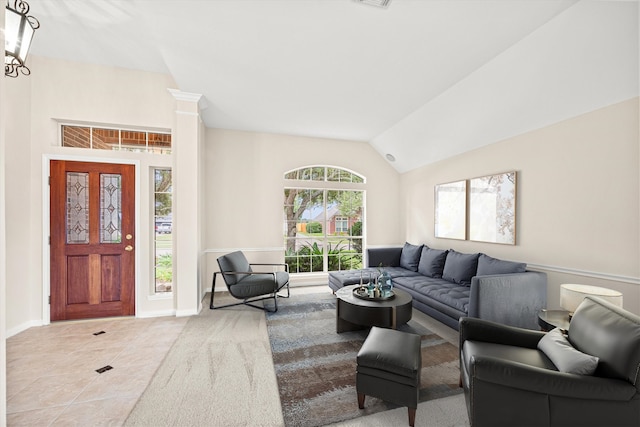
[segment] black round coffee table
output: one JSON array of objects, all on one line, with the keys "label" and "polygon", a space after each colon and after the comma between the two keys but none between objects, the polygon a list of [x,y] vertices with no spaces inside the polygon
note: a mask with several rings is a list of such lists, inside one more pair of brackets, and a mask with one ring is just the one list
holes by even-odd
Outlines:
[{"label": "black round coffee table", "polygon": [[373,326],[385,327],[395,329],[399,326],[408,322],[412,316],[412,296],[406,292],[402,290],[394,288],[393,290],[395,297],[391,299],[380,301],[367,300],[353,296],[353,290],[360,285],[353,285],[351,286],[346,286],[336,291],[336,327],[337,333],[363,329]]}]

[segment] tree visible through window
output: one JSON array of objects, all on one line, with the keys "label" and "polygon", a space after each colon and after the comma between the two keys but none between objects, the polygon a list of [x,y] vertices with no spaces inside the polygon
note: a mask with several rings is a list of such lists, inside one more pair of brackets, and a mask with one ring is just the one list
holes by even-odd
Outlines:
[{"label": "tree visible through window", "polygon": [[[362,222],[364,215],[363,195],[365,190],[354,190],[352,184],[364,184],[364,178],[352,172],[339,168],[318,166],[296,169],[285,174],[285,179],[298,181],[284,189],[284,236],[286,252],[285,261],[292,273],[305,273],[335,271],[362,268]],[[349,188],[340,188],[342,183],[349,183]],[[310,181],[308,186],[299,181]]]}]

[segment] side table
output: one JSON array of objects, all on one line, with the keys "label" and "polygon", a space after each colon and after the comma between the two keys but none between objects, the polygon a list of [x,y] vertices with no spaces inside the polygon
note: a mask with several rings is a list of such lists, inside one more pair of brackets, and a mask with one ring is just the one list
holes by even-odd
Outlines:
[{"label": "side table", "polygon": [[570,316],[568,311],[564,310],[548,310],[544,309],[539,312],[538,317],[538,323],[543,331],[549,331],[555,328],[559,328],[565,331],[569,330],[570,322]]}]

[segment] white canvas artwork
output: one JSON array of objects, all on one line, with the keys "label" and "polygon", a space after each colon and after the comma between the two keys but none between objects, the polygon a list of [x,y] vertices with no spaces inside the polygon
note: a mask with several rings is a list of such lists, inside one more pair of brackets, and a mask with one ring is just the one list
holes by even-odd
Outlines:
[{"label": "white canvas artwork", "polygon": [[435,237],[442,238],[459,239],[463,240],[466,239],[466,180],[444,184],[435,185]]},{"label": "white canvas artwork", "polygon": [[516,217],[516,171],[476,178],[470,180],[469,211],[469,240],[477,241],[515,245]]}]

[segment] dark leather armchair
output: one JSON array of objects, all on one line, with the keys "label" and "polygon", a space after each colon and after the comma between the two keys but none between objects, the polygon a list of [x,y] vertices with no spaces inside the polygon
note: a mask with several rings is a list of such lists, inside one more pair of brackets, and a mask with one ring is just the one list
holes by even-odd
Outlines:
[{"label": "dark leather armchair", "polygon": [[[277,311],[277,297],[290,297],[288,264],[260,264],[254,263],[250,264],[244,254],[240,250],[220,257],[217,260],[221,272],[214,272],[211,291],[210,309],[223,308],[242,304],[272,312]],[[231,296],[243,301],[214,307],[215,282],[218,275],[222,275],[224,281]],[[274,302],[274,309],[270,310],[263,306],[259,306],[252,303],[273,298]],[[254,271],[252,266],[260,266],[272,269],[274,271]],[[286,287],[287,295],[279,295],[278,292]]]},{"label": "dark leather armchair", "polygon": [[576,310],[568,330],[568,341],[575,350],[600,358],[593,376],[560,372],[548,357],[536,347],[545,333],[536,331],[511,327],[475,318],[461,318],[460,323],[460,372],[471,426],[640,426],[640,317],[597,298],[587,297]]}]

